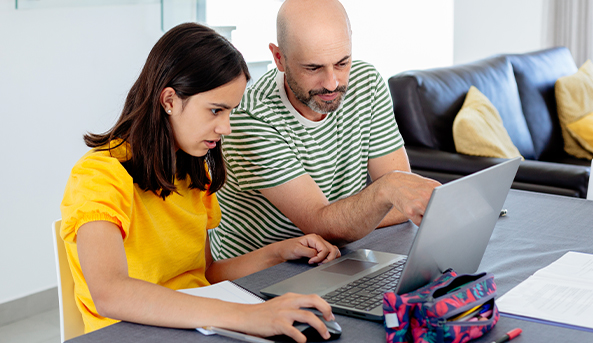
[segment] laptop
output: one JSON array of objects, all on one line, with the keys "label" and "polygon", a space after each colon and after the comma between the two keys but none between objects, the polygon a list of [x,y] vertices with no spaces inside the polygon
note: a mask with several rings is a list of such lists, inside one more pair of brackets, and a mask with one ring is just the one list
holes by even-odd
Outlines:
[{"label": "laptop", "polygon": [[402,255],[365,249],[358,250],[260,290],[262,294],[273,297],[290,292],[302,294],[317,294],[328,301],[335,313],[371,320],[383,321],[382,303],[383,293],[392,291],[402,294],[412,291],[430,282],[447,270],[451,268],[459,274],[476,273],[522,158],[517,157],[440,186],[434,189],[408,255]]}]

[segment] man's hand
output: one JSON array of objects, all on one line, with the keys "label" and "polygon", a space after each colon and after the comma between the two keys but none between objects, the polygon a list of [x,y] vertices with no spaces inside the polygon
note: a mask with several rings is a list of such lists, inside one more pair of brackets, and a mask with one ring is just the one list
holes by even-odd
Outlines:
[{"label": "man's hand", "polygon": [[316,234],[310,234],[290,239],[275,243],[279,256],[284,260],[292,260],[307,257],[309,258],[309,264],[320,263],[325,263],[335,259],[341,255],[339,249],[334,245],[328,242],[320,236]]},{"label": "man's hand", "polygon": [[381,188],[381,192],[390,199],[394,207],[414,223],[419,226],[422,219],[434,188],[441,185],[439,182],[416,174],[400,171],[389,172],[377,181],[384,183]]}]

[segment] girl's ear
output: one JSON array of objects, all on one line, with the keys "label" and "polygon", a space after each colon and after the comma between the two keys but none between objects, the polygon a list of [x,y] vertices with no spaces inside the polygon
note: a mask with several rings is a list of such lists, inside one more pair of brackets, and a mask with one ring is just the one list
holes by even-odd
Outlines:
[{"label": "girl's ear", "polygon": [[162,91],[160,95],[160,101],[161,105],[164,109],[167,114],[171,115],[176,112],[175,111],[175,100],[177,96],[174,89],[170,87],[165,87]]}]

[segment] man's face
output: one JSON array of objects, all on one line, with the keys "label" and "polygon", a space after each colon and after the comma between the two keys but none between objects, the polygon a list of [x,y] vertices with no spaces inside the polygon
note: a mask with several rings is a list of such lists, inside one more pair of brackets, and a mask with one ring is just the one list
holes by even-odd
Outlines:
[{"label": "man's face", "polygon": [[351,66],[351,47],[349,38],[346,39],[334,41],[331,47],[324,46],[321,50],[309,49],[299,49],[295,51],[290,51],[290,55],[285,57],[285,70],[286,82],[296,98],[302,103],[317,113],[326,114],[337,110],[344,98],[348,88],[348,83]]},{"label": "man's face", "polygon": [[[338,80],[335,87],[330,87],[331,89],[326,88],[320,84],[318,88],[303,88],[308,84],[313,84],[315,78],[314,75],[304,75],[300,76],[301,84],[297,79],[288,64],[285,70],[286,81],[288,85],[297,99],[312,110],[321,114],[327,114],[337,110],[340,106],[346,94],[348,86],[348,79],[350,67],[350,60],[343,62],[338,66],[339,74],[343,73],[340,69],[347,69],[344,83],[340,84]],[[312,68],[306,70],[315,75],[316,70]]]}]

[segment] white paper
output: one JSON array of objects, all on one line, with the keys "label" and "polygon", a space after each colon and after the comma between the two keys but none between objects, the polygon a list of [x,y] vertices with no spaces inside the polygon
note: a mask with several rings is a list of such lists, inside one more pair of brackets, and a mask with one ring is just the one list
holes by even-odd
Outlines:
[{"label": "white paper", "polygon": [[182,289],[177,291],[197,296],[217,299],[230,302],[245,304],[255,304],[264,302],[265,301],[241,287],[229,281],[224,281],[209,286],[187,289]]},{"label": "white paper", "polygon": [[593,328],[593,255],[574,252],[569,252],[548,266],[539,270],[527,279],[496,300],[498,308],[502,312],[583,327]]}]

